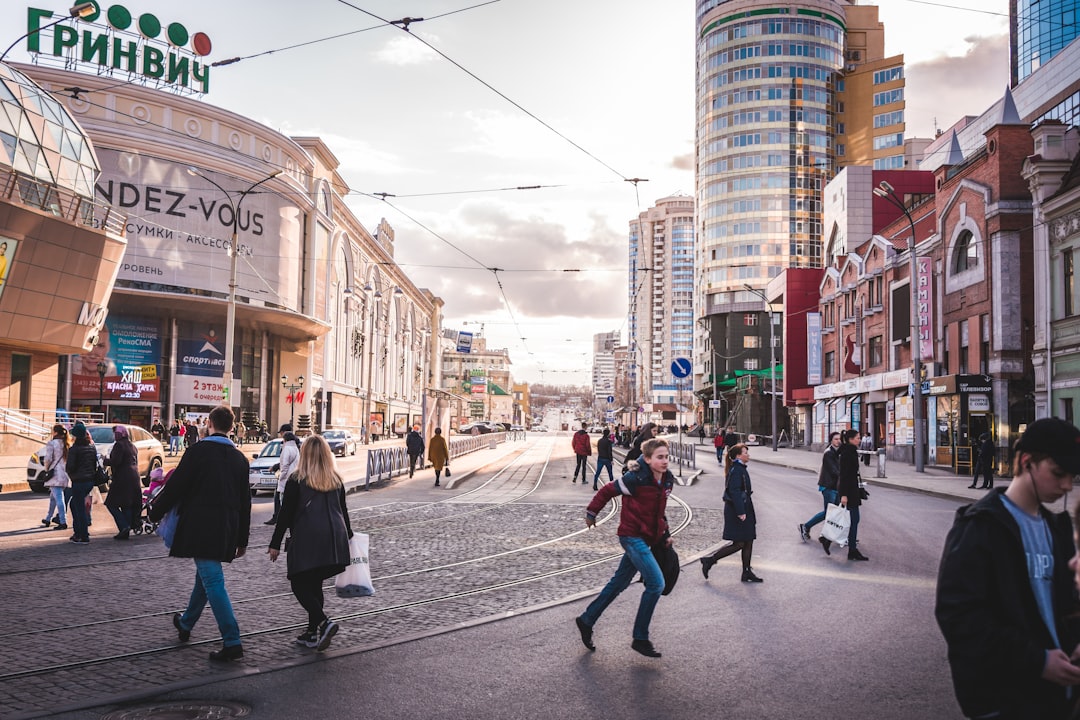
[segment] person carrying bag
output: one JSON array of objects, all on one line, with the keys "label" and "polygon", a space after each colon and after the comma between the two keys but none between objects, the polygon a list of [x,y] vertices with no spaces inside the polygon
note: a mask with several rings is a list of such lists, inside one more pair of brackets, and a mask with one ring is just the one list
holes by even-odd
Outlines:
[{"label": "person carrying bag", "polygon": [[273,562],[277,561],[285,531],[291,532],[286,544],[287,560],[287,575],[294,595],[308,616],[307,630],[296,638],[296,643],[320,651],[325,650],[338,630],[338,624],[327,617],[324,611],[323,581],[341,573],[352,565],[350,542],[354,535],[350,522],[342,478],[335,469],[333,455],[325,439],[320,435],[311,435],[302,443],[296,470],[287,480],[283,494],[280,513],[267,552]]}]

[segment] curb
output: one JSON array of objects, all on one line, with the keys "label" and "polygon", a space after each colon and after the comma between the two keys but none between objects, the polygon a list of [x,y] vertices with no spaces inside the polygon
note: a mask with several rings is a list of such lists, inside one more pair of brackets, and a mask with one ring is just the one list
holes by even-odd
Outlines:
[{"label": "curb", "polygon": [[[906,491],[949,500],[955,500],[967,503],[973,502],[977,499],[944,491],[916,487],[909,485],[902,484],[896,481],[890,481],[886,478],[869,478],[866,482],[871,485]],[[753,462],[814,474],[814,470],[777,461],[772,461],[755,457]]]}]

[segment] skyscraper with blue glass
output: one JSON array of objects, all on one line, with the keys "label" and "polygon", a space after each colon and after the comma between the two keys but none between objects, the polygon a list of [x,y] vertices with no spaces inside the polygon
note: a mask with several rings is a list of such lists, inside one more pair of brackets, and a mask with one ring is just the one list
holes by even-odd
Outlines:
[{"label": "skyscraper with blue glass", "polygon": [[1078,17],[1080,13],[1080,0],[1009,0],[1010,26],[1011,83],[1014,87],[1045,63],[1076,38],[1078,34]]}]

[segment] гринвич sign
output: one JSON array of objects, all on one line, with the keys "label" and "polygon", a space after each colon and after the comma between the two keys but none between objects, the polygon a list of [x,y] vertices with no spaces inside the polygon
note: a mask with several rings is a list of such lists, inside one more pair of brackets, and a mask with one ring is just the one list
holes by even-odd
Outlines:
[{"label": "\u0433\u0440\u0438\u043d\u0432\u0438\u0447 sign", "polygon": [[149,84],[162,85],[173,91],[204,94],[209,91],[210,65],[202,60],[212,49],[211,39],[203,32],[190,33],[183,24],[174,21],[165,26],[154,14],[145,13],[135,18],[127,8],[121,5],[111,5],[103,14],[99,2],[94,2],[95,12],[82,19],[79,24],[94,24],[103,19],[105,25],[79,29],[74,18],[70,25],[62,22],[45,31],[54,18],[54,11],[28,7],[26,51],[42,56],[52,56],[63,60],[65,64],[91,65],[94,73],[112,75],[117,73],[140,77]]}]

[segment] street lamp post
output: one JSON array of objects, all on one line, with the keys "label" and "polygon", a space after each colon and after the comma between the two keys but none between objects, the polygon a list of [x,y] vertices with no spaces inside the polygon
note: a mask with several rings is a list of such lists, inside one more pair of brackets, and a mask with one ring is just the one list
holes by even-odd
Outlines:
[{"label": "street lamp post", "polygon": [[369,296],[372,302],[369,306],[370,330],[368,338],[368,354],[366,388],[363,416],[365,444],[371,444],[371,402],[373,375],[375,330],[375,323],[377,312],[377,305],[383,294],[369,283],[364,286],[364,290]]},{"label": "street lamp post", "polygon": [[287,375],[282,375],[280,379],[282,386],[289,395],[290,399],[290,426],[295,429],[294,421],[295,417],[296,391],[302,389],[305,380],[303,375],[298,376],[295,383],[290,384],[289,379]]},{"label": "street lamp post", "polygon": [[917,275],[916,230],[914,221],[907,207],[897,196],[893,187],[883,179],[873,191],[874,195],[885,199],[902,211],[909,223],[911,234],[911,242],[909,248],[909,264],[911,339],[911,351],[914,375],[912,385],[913,390],[914,454],[915,472],[924,472],[925,462],[923,451],[922,392],[922,375],[921,346],[917,316],[918,300]]},{"label": "street lamp post", "polygon": [[769,345],[772,394],[771,410],[772,451],[778,452],[777,422],[777,395],[776,372],[775,337],[774,315],[772,305],[768,300],[764,293],[744,284],[744,288],[753,294],[761,298],[768,308],[769,318]]},{"label": "street lamp post", "polygon": [[32,29],[18,38],[0,55],[0,63],[4,60],[9,52],[22,40],[39,33],[66,20],[74,18],[83,19],[97,12],[97,8],[93,2],[83,2],[70,7],[67,15],[40,27],[37,27]]},{"label": "street lamp post", "polygon": [[96,366],[97,373],[99,377],[99,407],[101,410],[103,416],[102,421],[105,422],[105,413],[103,403],[103,383],[107,370],[107,366],[104,362],[99,361]]},{"label": "street lamp post", "polygon": [[224,355],[226,360],[222,383],[222,397],[226,405],[231,405],[231,397],[233,377],[234,350],[238,249],[238,235],[240,208],[245,197],[258,186],[278,176],[284,171],[279,169],[262,179],[252,184],[238,194],[238,198],[234,203],[232,195],[216,182],[194,167],[188,167],[188,173],[201,178],[212,184],[226,196],[233,210],[233,223],[230,247],[230,262],[229,291]]}]

